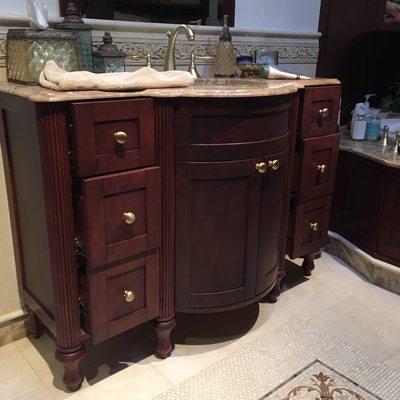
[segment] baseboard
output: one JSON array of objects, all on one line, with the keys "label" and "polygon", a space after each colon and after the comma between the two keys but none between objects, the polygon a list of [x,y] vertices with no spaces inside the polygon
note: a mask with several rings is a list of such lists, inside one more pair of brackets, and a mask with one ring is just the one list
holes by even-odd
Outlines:
[{"label": "baseboard", "polygon": [[27,321],[27,314],[21,309],[10,313],[0,316],[0,347],[27,336],[27,329],[26,325]]}]

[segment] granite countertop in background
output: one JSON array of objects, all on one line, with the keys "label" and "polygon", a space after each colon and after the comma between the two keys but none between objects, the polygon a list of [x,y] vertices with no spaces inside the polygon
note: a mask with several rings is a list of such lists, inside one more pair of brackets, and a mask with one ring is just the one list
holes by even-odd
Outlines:
[{"label": "granite countertop in background", "polygon": [[340,150],[350,152],[379,163],[387,166],[396,168],[400,168],[400,154],[397,155],[393,153],[393,147],[394,141],[389,139],[389,146],[384,147],[381,140],[377,141],[371,141],[367,140],[359,141],[352,140],[349,134],[349,130],[345,129],[341,129],[342,136],[340,143]]},{"label": "granite countertop in background", "polygon": [[294,93],[306,86],[311,86],[341,84],[339,80],[333,79],[314,78],[309,80],[266,80],[258,79],[257,85],[246,85],[246,79],[243,79],[243,85],[220,85],[209,87],[212,85],[192,85],[188,87],[180,88],[149,89],[137,91],[126,91],[122,92],[108,91],[55,91],[39,86],[30,86],[6,82],[0,82],[0,92],[12,94],[22,97],[34,102],[58,102],[84,100],[138,97],[170,98],[191,97],[217,98],[248,97],[262,97],[289,94]]}]

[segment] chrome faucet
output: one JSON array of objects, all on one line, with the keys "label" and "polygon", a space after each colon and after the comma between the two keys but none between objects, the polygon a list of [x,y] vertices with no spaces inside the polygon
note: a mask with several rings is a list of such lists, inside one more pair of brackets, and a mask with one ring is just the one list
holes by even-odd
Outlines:
[{"label": "chrome faucet", "polygon": [[186,33],[188,40],[194,40],[195,36],[194,32],[192,30],[189,26],[185,25],[179,25],[173,32],[169,31],[167,32],[168,40],[168,46],[165,57],[164,64],[164,71],[174,70],[176,69],[175,56],[175,49],[177,36],[181,33]]}]

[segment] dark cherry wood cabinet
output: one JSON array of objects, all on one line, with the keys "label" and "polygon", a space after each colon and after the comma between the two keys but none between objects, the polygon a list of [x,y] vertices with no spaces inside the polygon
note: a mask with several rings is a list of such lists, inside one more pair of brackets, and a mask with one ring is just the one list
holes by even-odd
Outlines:
[{"label": "dark cherry wood cabinet", "polygon": [[340,135],[338,131],[338,117],[341,88],[338,84],[333,86],[311,87],[305,88],[300,100],[300,114],[297,135],[290,215],[287,246],[287,252],[291,258],[304,257],[303,268],[305,275],[310,275],[314,267],[314,253],[318,252],[327,242],[328,236],[329,219],[331,208],[331,196],[334,190]]},{"label": "dark cherry wood cabinet", "polygon": [[400,231],[399,227],[400,219],[399,203],[400,195],[400,169],[381,164],[358,155],[344,151],[340,151],[337,174],[337,184],[333,199],[332,213],[330,229],[338,233],[374,257],[400,267]]},{"label": "dark cherry wood cabinet", "polygon": [[[284,255],[304,256],[318,250],[326,240],[337,153],[338,139],[334,133],[340,86],[313,86],[311,81],[307,88],[291,94],[251,98],[139,98],[96,100],[53,102],[33,102],[26,98],[4,93],[0,95],[4,157],[9,175],[8,191],[12,208],[15,245],[23,276],[23,294],[33,327],[46,326],[57,343],[56,358],[65,365],[65,385],[71,390],[77,390],[83,380],[78,366],[85,352],[85,341],[90,340],[96,344],[145,322],[153,321],[157,338],[156,355],[162,359],[170,355],[173,348],[170,335],[175,325],[175,312],[206,313],[239,308],[265,297],[276,301],[284,271]],[[391,236],[387,242],[394,245],[397,239]],[[387,221],[395,211],[389,207]]]}]

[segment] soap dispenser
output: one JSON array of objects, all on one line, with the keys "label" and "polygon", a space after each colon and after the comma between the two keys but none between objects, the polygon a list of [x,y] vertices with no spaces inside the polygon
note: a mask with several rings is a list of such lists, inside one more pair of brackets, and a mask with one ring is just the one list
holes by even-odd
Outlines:
[{"label": "soap dispenser", "polygon": [[234,48],[232,43],[232,39],[229,28],[228,23],[228,15],[224,15],[224,25],[220,36],[218,45],[216,51],[213,69],[213,73],[215,77],[233,77],[235,74],[235,61]]}]

